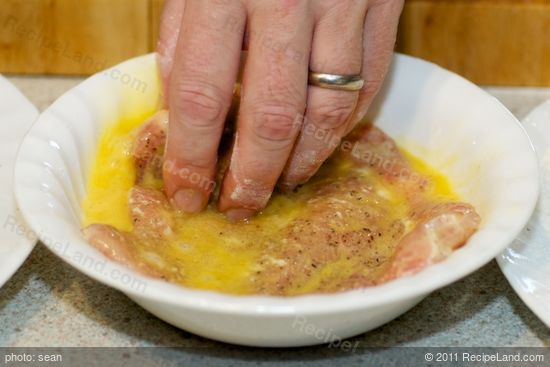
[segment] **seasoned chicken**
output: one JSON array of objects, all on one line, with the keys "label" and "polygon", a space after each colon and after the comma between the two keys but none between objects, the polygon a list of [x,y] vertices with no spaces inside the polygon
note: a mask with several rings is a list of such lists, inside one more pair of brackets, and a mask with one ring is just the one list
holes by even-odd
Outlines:
[{"label": "seasoned chicken", "polygon": [[164,148],[166,141],[168,122],[168,110],[161,110],[144,122],[142,126],[137,129],[136,136],[132,150],[132,154],[135,160],[136,172],[136,183],[142,182],[148,172],[155,178],[160,178],[161,176]]},{"label": "seasoned chicken", "polygon": [[173,208],[164,195],[161,181],[162,159],[166,138],[167,112],[162,110],[129,135],[133,142],[132,152],[136,175],[135,186],[127,192],[128,211],[133,225],[132,231],[120,231],[107,224],[93,224],[83,230],[89,242],[107,256],[148,275],[159,277],[191,287],[211,289],[230,293],[288,295],[340,291],[380,284],[402,276],[413,274],[434,263],[441,261],[466,242],[480,225],[480,217],[471,205],[457,201],[453,194],[438,190],[438,183],[415,168],[403,154],[393,140],[374,125],[362,125],[350,134],[333,156],[309,183],[291,193],[275,193],[270,203],[264,211],[247,222],[231,223],[216,211],[214,202],[205,212],[195,215],[180,213]]}]

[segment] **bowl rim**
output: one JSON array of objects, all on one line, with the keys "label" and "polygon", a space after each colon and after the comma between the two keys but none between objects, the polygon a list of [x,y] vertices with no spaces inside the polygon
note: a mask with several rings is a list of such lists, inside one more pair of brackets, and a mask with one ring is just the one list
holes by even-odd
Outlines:
[{"label": "bowl rim", "polygon": [[[528,150],[536,170],[527,178],[530,182],[531,191],[525,194],[523,209],[517,217],[517,226],[498,232],[492,232],[494,242],[501,245],[492,245],[492,249],[450,270],[445,270],[448,259],[432,265],[417,273],[378,286],[354,289],[349,291],[321,294],[309,294],[289,297],[261,295],[234,295],[213,291],[194,289],[144,276],[103,256],[99,251],[97,256],[104,258],[113,269],[119,269],[139,280],[146,281],[147,291],[142,293],[101,273],[93,271],[73,260],[62,257],[44,238],[45,232],[38,230],[38,236],[45,245],[64,261],[85,274],[98,281],[141,301],[151,301],[164,304],[217,313],[263,316],[308,315],[346,312],[373,307],[425,296],[432,291],[445,286],[475,271],[493,259],[507,247],[519,233],[530,217],[535,207],[539,193],[539,174],[535,150],[524,128],[514,115],[498,100],[474,84],[458,75],[427,61],[397,53],[394,62],[406,62],[423,63],[467,84],[490,99],[495,108],[506,111],[508,120],[500,122],[513,125],[528,143],[522,149]],[[33,214],[33,204],[26,196],[21,184],[23,176],[21,151],[27,139],[50,111],[76,91],[93,85],[104,71],[88,78],[59,97],[52,105],[42,112],[20,146],[14,170],[15,184],[15,195],[23,217],[32,229],[44,228]],[[149,61],[156,56],[155,52],[127,60],[106,70],[121,69],[136,62]],[[82,237],[70,241],[76,244],[91,247]]]}]

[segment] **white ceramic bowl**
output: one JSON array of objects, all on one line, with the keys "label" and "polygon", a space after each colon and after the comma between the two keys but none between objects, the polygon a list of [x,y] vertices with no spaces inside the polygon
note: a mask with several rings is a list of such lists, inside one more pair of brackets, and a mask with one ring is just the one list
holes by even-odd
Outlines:
[{"label": "white ceramic bowl", "polygon": [[400,55],[395,58],[391,74],[371,113],[376,123],[409,150],[446,174],[462,197],[476,207],[483,218],[481,228],[466,244],[447,259],[413,276],[402,278],[380,286],[327,295],[313,295],[288,298],[260,296],[235,296],[189,289],[145,277],[109,260],[85,242],[80,231],[81,202],[85,193],[88,174],[102,127],[123,118],[132,118],[155,108],[159,93],[155,55],[147,55],[126,62],[92,77],[65,94],[43,113],[22,144],[16,164],[15,177],[16,197],[25,219],[47,246],[71,265],[93,278],[125,293],[139,304],[165,321],[199,335],[232,343],[256,346],[297,346],[319,344],[363,333],[391,320],[411,308],[432,291],[459,279],[481,267],[505,249],[524,226],[533,210],[538,194],[537,160],[529,139],[517,120],[497,100],[469,82],[430,63]]},{"label": "white ceramic bowl", "polygon": [[16,209],[16,204],[13,192],[13,169],[18,148],[24,137],[40,113],[25,96],[13,85],[6,79],[0,75],[0,202],[0,288],[5,284],[29,256],[36,242],[36,238],[21,219],[20,214]]}]

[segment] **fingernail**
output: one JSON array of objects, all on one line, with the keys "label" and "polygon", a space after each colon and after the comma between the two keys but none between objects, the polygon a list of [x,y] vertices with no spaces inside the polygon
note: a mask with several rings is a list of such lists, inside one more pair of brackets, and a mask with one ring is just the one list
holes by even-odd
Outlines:
[{"label": "fingernail", "polygon": [[249,209],[242,208],[238,208],[236,209],[230,209],[225,212],[226,217],[230,220],[233,221],[238,221],[250,218],[251,217],[256,213],[256,211]]},{"label": "fingernail", "polygon": [[203,197],[202,193],[196,190],[190,189],[181,189],[176,192],[173,198],[176,205],[179,209],[187,213],[196,213],[200,212],[203,208]]},{"label": "fingernail", "polygon": [[287,193],[292,192],[296,189],[298,185],[292,182],[288,181],[282,181],[278,183],[278,187],[283,193]]}]

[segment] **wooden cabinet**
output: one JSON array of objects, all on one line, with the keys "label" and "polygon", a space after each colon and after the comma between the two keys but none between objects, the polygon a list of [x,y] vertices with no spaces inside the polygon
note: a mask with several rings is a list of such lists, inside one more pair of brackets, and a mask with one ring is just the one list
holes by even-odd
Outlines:
[{"label": "wooden cabinet", "polygon": [[459,73],[479,84],[550,86],[550,1],[546,0],[409,0],[401,19],[398,46],[399,51],[430,60]]},{"label": "wooden cabinet", "polygon": [[[397,49],[402,52],[430,60],[459,73],[479,84],[506,85],[550,85],[550,0],[407,0],[401,22]],[[162,0],[1,0],[0,11],[0,73],[60,74],[78,75],[91,73],[128,58],[154,50]]]},{"label": "wooden cabinet", "polygon": [[149,18],[151,11],[151,0],[0,0],[0,72],[13,73],[66,74],[87,74],[104,68],[127,58],[148,52],[153,48],[151,41],[152,27]]}]

